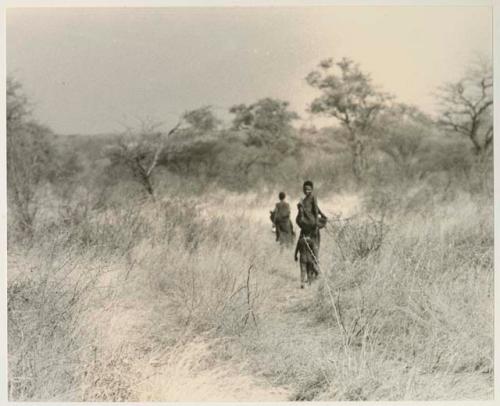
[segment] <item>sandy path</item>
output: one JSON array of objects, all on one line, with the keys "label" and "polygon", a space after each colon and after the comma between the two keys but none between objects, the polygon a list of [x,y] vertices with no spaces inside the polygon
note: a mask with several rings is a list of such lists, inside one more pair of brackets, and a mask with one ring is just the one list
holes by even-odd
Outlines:
[{"label": "sandy path", "polygon": [[[137,366],[143,377],[134,387],[132,391],[139,401],[190,401],[194,402],[215,401],[266,401],[273,402],[294,400],[294,395],[290,389],[269,380],[273,377],[267,377],[255,367],[263,358],[272,357],[273,348],[267,345],[282,342],[288,346],[301,346],[307,342],[308,351],[321,351],[317,344],[328,339],[328,329],[324,326],[311,326],[310,313],[304,310],[314,299],[315,286],[300,290],[298,280],[298,265],[294,263],[290,251],[283,254],[284,258],[278,258],[277,274],[272,276],[273,285],[268,292],[272,297],[267,303],[264,317],[259,320],[260,337],[247,337],[262,346],[262,354],[249,352],[244,356],[235,356],[228,360],[222,360],[215,354],[222,341],[207,337],[200,337],[192,341],[169,349],[157,360],[144,360]],[[221,210],[221,205],[208,205],[202,208],[202,214],[208,218],[218,215],[248,219],[264,232],[270,231],[269,211],[275,203],[270,199],[268,203],[251,204],[247,201],[239,201],[240,196],[231,196],[222,204],[228,208],[243,207],[239,210]],[[322,210],[328,215],[337,214],[348,215],[356,211],[359,203],[356,197],[351,195],[326,197],[320,201]],[[233,339],[231,345],[236,355],[245,346]],[[294,203],[297,199],[290,198],[293,219],[296,211]],[[283,332],[288,333],[287,337],[283,337]]]},{"label": "sandy path", "polygon": [[[271,383],[268,378],[259,373],[258,363],[265,358],[272,356],[273,349],[266,346],[270,343],[278,343],[282,341],[286,346],[302,346],[308,341],[308,351],[322,351],[318,344],[328,339],[330,332],[323,326],[311,327],[311,316],[306,309],[314,299],[316,287],[300,289],[298,279],[298,266],[293,261],[291,251],[283,253],[286,259],[282,258],[277,266],[278,273],[272,277],[274,285],[268,292],[273,297],[266,306],[265,317],[259,320],[259,337],[249,337],[249,340],[255,340],[265,347],[260,354],[246,353],[247,361],[239,364],[235,361],[218,361],[210,368],[202,368],[203,359],[209,359],[212,351],[207,341],[195,341],[182,348],[176,348],[168,362],[156,367],[151,378],[142,383],[137,389],[141,401],[283,401],[293,400],[294,395],[289,388]],[[269,210],[273,208],[275,202],[271,199],[258,205],[238,200],[239,196],[231,196],[217,206],[207,205],[201,209],[201,214],[209,218],[219,214],[229,218],[244,218],[255,224],[265,232],[270,230]],[[338,195],[324,198],[320,202],[321,208],[327,215],[340,214],[347,216],[355,212],[359,206],[358,197],[351,195]],[[289,198],[292,208],[292,221],[296,211],[295,202],[298,198]],[[232,342],[233,349],[236,353],[242,349],[241,344]],[[242,207],[242,210],[221,210],[221,206],[233,207]],[[283,332],[288,333],[287,337],[283,337]]]},{"label": "sandy path", "polygon": [[[207,368],[198,366],[199,360],[208,359],[212,350],[206,341],[195,342],[176,352],[169,363],[161,366],[154,378],[147,381],[140,389],[142,401],[269,401],[320,400],[322,393],[321,376],[316,376],[310,371],[319,371],[319,366],[311,363],[321,363],[327,354],[339,348],[339,331],[328,323],[320,323],[314,318],[318,283],[305,289],[300,289],[298,265],[293,262],[291,250],[283,253],[283,258],[277,258],[275,271],[269,279],[271,284],[266,291],[268,299],[260,313],[257,331],[250,331],[230,344],[230,360],[216,359],[211,367]],[[215,214],[248,219],[263,232],[270,231],[269,211],[273,206],[273,201],[261,204],[245,205],[244,201],[238,202],[237,197],[226,203],[228,207],[247,207],[239,211],[221,211],[219,207],[205,206],[204,213],[208,218]],[[361,204],[355,195],[337,195],[319,199],[320,207],[328,216],[339,215],[349,217],[359,212]],[[325,269],[329,269],[329,247],[332,243],[328,234],[323,233],[321,260]],[[473,389],[465,389],[463,397],[473,399],[476,395]],[[460,389],[456,383],[450,382],[449,394]],[[475,378],[471,376],[462,378],[473,383]],[[292,220],[297,211],[292,203]],[[446,392],[435,393],[436,400]],[[488,385],[483,382],[478,382],[480,388]],[[464,384],[459,387],[468,388],[472,385]],[[426,394],[418,394],[424,399]],[[291,203],[297,199],[289,199]]]}]

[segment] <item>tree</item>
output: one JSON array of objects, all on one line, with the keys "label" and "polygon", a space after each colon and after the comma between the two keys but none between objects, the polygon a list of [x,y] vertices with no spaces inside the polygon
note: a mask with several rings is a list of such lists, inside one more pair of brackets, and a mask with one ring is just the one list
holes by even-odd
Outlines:
[{"label": "tree", "polygon": [[259,176],[273,176],[273,172],[285,158],[298,153],[298,142],[292,122],[300,117],[293,111],[289,110],[289,103],[278,99],[265,98],[249,105],[242,104],[231,107],[230,112],[235,115],[232,124],[233,134],[226,141],[231,144],[230,150],[233,157],[227,157],[232,163],[236,157],[235,168],[243,176],[245,180],[249,181],[251,172],[260,167]]},{"label": "tree", "polygon": [[122,165],[130,170],[132,174],[144,187],[149,196],[154,197],[154,188],[152,180],[153,172],[157,166],[160,155],[163,151],[166,139],[177,131],[182,123],[182,119],[173,127],[166,134],[159,130],[161,123],[153,123],[150,121],[142,121],[139,131],[129,128],[117,139],[117,143],[109,148],[105,153],[111,161],[112,166]]},{"label": "tree", "polygon": [[189,111],[184,114],[184,119],[187,124],[194,130],[199,133],[206,133],[211,132],[217,130],[221,122],[213,113],[210,106],[206,106],[195,110]]},{"label": "tree", "polygon": [[6,96],[7,146],[7,182],[9,202],[13,204],[11,207],[18,226],[22,232],[33,234],[33,223],[40,205],[36,198],[39,185],[44,181],[48,181],[57,169],[57,160],[51,141],[53,134],[51,130],[32,119],[28,98],[24,93],[21,84],[13,78],[8,77],[7,82]]},{"label": "tree", "polygon": [[352,170],[356,178],[360,179],[364,170],[366,169],[365,148],[366,139],[379,113],[384,110],[391,96],[375,88],[369,75],[361,71],[358,65],[348,58],[344,58],[335,64],[332,59],[323,60],[319,65],[319,70],[312,71],[306,78],[307,84],[321,91],[321,95],[312,101],[310,108],[311,113],[335,118],[346,130],[346,140],[352,152]]},{"label": "tree", "polygon": [[248,148],[249,156],[241,164],[245,172],[248,173],[253,165],[260,165],[266,167],[272,167],[275,162],[295,149],[296,145],[296,140],[294,128],[292,126],[292,122],[299,118],[296,112],[288,110],[289,103],[281,100],[269,98],[264,98],[250,105],[241,104],[231,107],[230,112],[235,115],[233,121],[232,128],[240,134],[241,140],[244,146]]},{"label": "tree", "polygon": [[490,62],[478,60],[458,82],[445,84],[439,88],[437,94],[441,109],[441,116],[438,122],[442,127],[448,131],[467,137],[472,142],[475,154],[482,155],[488,151],[493,139],[493,97],[492,90],[493,84],[492,67]]},{"label": "tree", "polygon": [[398,103],[388,108],[381,114],[377,120],[377,129],[380,133],[377,144],[379,149],[392,159],[397,169],[399,175],[409,179],[417,175],[415,167],[420,155],[425,152],[424,140],[432,131],[432,122],[431,118],[414,106]]},{"label": "tree", "polygon": [[30,115],[29,102],[27,97],[22,90],[22,85],[12,77],[7,77],[6,100],[6,114],[7,128],[8,130],[7,135],[14,135],[13,130],[23,125],[23,124]]},{"label": "tree", "polygon": [[269,98],[264,98],[248,106],[244,104],[236,105],[230,108],[230,113],[235,114],[232,127],[236,130],[252,129],[266,133],[269,139],[275,138],[281,135],[286,135],[290,130],[292,121],[299,118],[296,112],[288,111],[289,103],[285,101]]}]

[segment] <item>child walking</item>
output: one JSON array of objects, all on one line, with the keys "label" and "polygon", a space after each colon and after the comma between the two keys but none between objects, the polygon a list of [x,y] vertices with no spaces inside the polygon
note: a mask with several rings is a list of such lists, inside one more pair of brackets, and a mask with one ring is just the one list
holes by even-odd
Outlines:
[{"label": "child walking", "polygon": [[297,242],[294,258],[296,262],[299,261],[298,254],[300,254],[300,286],[302,290],[307,282],[310,285],[317,278],[319,273],[317,259],[317,248],[315,239],[302,231]]}]

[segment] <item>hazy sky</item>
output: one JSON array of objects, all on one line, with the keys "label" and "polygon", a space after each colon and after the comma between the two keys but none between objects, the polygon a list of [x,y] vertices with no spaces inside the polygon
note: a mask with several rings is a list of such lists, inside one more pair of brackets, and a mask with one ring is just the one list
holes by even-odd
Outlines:
[{"label": "hazy sky", "polygon": [[220,8],[176,9],[172,8],[58,9],[8,9],[7,14],[7,71],[22,82],[26,92],[35,103],[36,117],[60,133],[96,133],[120,130],[122,122],[133,123],[134,117],[149,117],[171,123],[184,111],[211,104],[221,116],[232,104],[249,103],[268,96],[288,100],[304,120],[309,119],[305,109],[317,93],[306,84],[304,78],[323,58],[348,56],[360,63],[363,70],[371,73],[374,82],[403,102],[412,103],[431,113],[436,109],[431,92],[441,83],[457,79],[474,54],[492,55],[492,15],[489,7],[347,7],[334,6],[309,8]]}]

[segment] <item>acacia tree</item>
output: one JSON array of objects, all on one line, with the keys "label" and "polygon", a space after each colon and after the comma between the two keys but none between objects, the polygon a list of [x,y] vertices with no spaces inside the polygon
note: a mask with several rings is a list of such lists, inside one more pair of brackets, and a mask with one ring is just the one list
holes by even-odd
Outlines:
[{"label": "acacia tree", "polygon": [[220,131],[221,120],[215,116],[210,106],[207,106],[186,112],[183,116],[184,126],[178,130],[174,136],[169,138],[158,160],[158,165],[166,166],[169,170],[183,175],[209,178],[213,176],[217,173],[218,165],[217,155],[223,147],[224,143],[222,139],[224,131]]},{"label": "acacia tree", "polygon": [[378,115],[386,106],[391,97],[387,94],[376,89],[369,75],[361,71],[358,64],[347,58],[344,58],[338,62],[334,63],[333,59],[328,59],[321,62],[316,70],[310,73],[306,78],[307,84],[321,91],[321,95],[312,101],[309,109],[311,113],[334,118],[346,129],[346,140],[352,152],[352,172],[359,180],[366,167],[365,146],[367,138]]},{"label": "acacia tree", "polygon": [[148,120],[142,120],[139,130],[127,128],[124,134],[118,137],[116,144],[112,146],[107,150],[106,154],[111,161],[112,166],[123,165],[131,171],[134,177],[145,189],[148,194],[154,198],[154,188],[152,180],[153,172],[157,166],[160,155],[164,148],[166,139],[177,131],[182,123],[182,118],[175,126],[165,133],[159,130],[161,123],[155,123]]},{"label": "acacia tree", "polygon": [[30,114],[29,103],[28,99],[22,90],[22,86],[18,81],[11,77],[7,77],[6,96],[6,112],[7,130],[8,128],[7,136],[11,136],[15,134],[12,131],[21,126],[25,123]]},{"label": "acacia tree", "polygon": [[233,129],[239,130],[244,129],[251,129],[266,132],[269,138],[272,138],[287,133],[291,128],[292,121],[300,118],[295,112],[288,110],[289,106],[288,102],[276,99],[269,98],[265,98],[247,106],[244,104],[236,105],[230,108],[230,113],[234,114],[233,125]]},{"label": "acacia tree", "polygon": [[441,109],[441,116],[438,123],[448,131],[467,137],[472,142],[476,155],[482,155],[489,150],[493,139],[493,96],[492,92],[493,84],[492,67],[490,62],[478,61],[475,66],[471,67],[463,78],[454,83],[447,83],[439,88],[437,94]]},{"label": "acacia tree", "polygon": [[50,138],[53,134],[49,128],[38,123],[32,118],[28,98],[24,93],[21,84],[13,78],[7,78],[6,101],[7,141],[7,179],[8,197],[17,224],[21,231],[31,234],[34,220],[39,208],[39,203],[36,198],[40,183],[49,179],[50,175],[56,170],[57,160],[54,154],[55,152],[50,142]]},{"label": "acacia tree", "polygon": [[238,148],[240,152],[236,166],[239,173],[243,174],[246,180],[253,168],[260,167],[269,174],[280,162],[283,158],[295,152],[296,143],[292,122],[299,118],[296,112],[289,110],[289,102],[271,98],[265,98],[249,105],[242,104],[231,107],[229,111],[234,115],[231,128],[244,136],[241,140],[242,148]]},{"label": "acacia tree", "polygon": [[383,152],[392,159],[400,175],[406,178],[411,178],[417,175],[414,167],[418,160],[420,155],[425,152],[424,140],[432,131],[433,122],[431,118],[416,107],[402,103],[397,103],[383,111],[377,120],[377,131],[381,133],[377,143],[379,150]]},{"label": "acacia tree", "polygon": [[206,106],[190,111],[186,112],[183,117],[185,122],[198,134],[204,134],[210,132],[216,131],[222,122],[216,117],[212,111],[211,106]]}]

